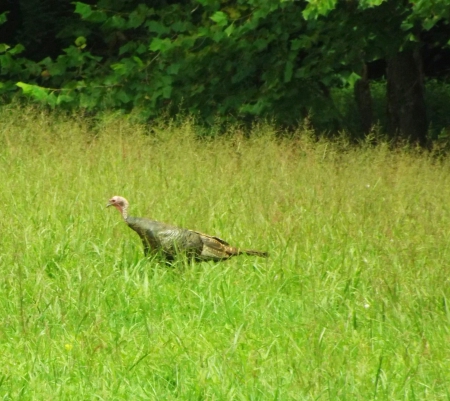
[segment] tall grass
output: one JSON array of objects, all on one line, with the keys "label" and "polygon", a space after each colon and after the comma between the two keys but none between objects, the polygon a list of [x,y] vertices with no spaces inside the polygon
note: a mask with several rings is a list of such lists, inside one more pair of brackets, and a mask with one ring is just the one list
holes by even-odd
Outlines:
[{"label": "tall grass", "polygon": [[[450,163],[410,150],[390,150],[387,145],[351,147],[343,142],[315,142],[302,130],[292,139],[280,140],[272,126],[256,127],[248,140],[236,129],[220,139],[198,140],[193,123],[159,123],[139,127],[115,116],[93,125],[79,118],[63,119],[33,110],[2,107],[0,111],[0,274],[0,396],[6,400],[73,400],[78,399],[119,400],[125,399],[184,400],[324,400],[449,400],[450,344],[449,281]],[[157,260],[144,260],[139,238],[121,220],[118,212],[104,208],[112,194],[129,198],[132,215],[145,216],[218,235],[238,246],[270,251],[269,260],[243,256],[221,263],[183,264],[170,269]]]}]

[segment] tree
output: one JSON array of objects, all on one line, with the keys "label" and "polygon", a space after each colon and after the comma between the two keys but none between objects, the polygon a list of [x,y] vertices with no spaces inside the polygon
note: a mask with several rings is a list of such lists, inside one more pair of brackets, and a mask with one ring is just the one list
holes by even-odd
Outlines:
[{"label": "tree", "polygon": [[[392,137],[399,136],[418,143],[422,146],[426,145],[428,127],[424,97],[424,80],[421,55],[421,34],[425,31],[429,31],[439,22],[444,21],[447,25],[450,20],[450,4],[448,0],[399,2],[391,0],[369,0],[360,2],[352,1],[348,2],[342,7],[336,3],[328,3],[310,2],[306,10],[307,17],[317,18],[321,14],[327,16],[328,21],[333,14],[339,15],[343,21],[349,13],[362,17],[345,26],[333,23],[335,37],[350,29],[364,31],[363,38],[354,49],[364,54],[364,62],[371,62],[378,59],[387,59],[387,89],[389,129]],[[367,121],[371,114],[367,80],[363,72],[361,79],[354,88],[362,117],[362,121]],[[367,132],[367,126],[362,128]]]},{"label": "tree", "polygon": [[4,47],[0,62],[9,89],[14,81],[27,93],[55,107],[80,107],[84,109],[118,108],[126,111],[137,110],[147,119],[167,107],[175,113],[181,107],[209,122],[218,116],[249,120],[272,117],[284,125],[293,125],[310,114],[314,122],[335,130],[345,127],[345,122],[333,103],[331,93],[334,88],[353,88],[360,116],[361,130],[367,134],[372,123],[372,115],[368,67],[376,60],[387,60],[388,97],[391,134],[425,144],[427,125],[423,92],[423,72],[420,61],[421,41],[424,32],[432,32],[436,24],[447,24],[449,20],[449,0],[428,1],[360,0],[321,1],[317,0],[215,0],[157,1],[148,6],[137,0],[100,0],[87,2],[76,2],[74,11],[81,19],[69,18],[66,23],[70,30],[61,28],[57,35],[62,47],[57,56],[48,55],[33,65],[40,71],[30,74],[24,66],[27,60],[18,58],[19,51]]}]

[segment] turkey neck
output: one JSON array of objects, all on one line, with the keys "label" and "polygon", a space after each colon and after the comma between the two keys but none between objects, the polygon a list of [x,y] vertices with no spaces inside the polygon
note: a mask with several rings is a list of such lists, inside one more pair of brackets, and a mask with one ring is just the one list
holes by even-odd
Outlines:
[{"label": "turkey neck", "polygon": [[127,208],[128,210],[128,205],[125,204],[124,206],[120,208],[120,211],[124,220],[126,221],[128,217],[128,213]]}]

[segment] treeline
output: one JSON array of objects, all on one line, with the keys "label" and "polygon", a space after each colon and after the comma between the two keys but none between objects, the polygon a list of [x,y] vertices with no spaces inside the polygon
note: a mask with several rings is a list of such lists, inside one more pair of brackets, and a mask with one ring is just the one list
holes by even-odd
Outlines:
[{"label": "treeline", "polygon": [[258,119],[273,119],[283,126],[294,126],[308,116],[316,128],[335,132],[346,128],[356,137],[365,135],[380,121],[389,135],[426,145],[431,131],[436,135],[450,125],[450,88],[447,83],[450,70],[450,0],[328,0],[187,0],[183,1],[89,0],[74,3],[57,0],[23,0],[0,3],[0,95],[4,103],[18,96],[28,96],[51,107],[92,113],[106,109],[119,109],[147,120],[161,113],[189,112],[208,124],[220,119],[250,123]]}]

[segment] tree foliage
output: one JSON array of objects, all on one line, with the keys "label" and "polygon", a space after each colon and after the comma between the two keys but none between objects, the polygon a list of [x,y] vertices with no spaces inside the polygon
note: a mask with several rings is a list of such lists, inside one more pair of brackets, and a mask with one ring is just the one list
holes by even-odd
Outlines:
[{"label": "tree foliage", "polygon": [[[438,47],[448,46],[442,39],[440,25],[447,26],[450,19],[450,1],[338,0],[190,0],[178,2],[160,0],[147,4],[134,0],[99,0],[74,3],[71,16],[64,7],[64,26],[54,25],[54,34],[60,46],[59,52],[51,49],[45,57],[36,58],[27,49],[27,37],[17,35],[23,44],[0,44],[1,93],[4,97],[20,89],[26,94],[53,107],[78,108],[93,111],[109,108],[138,111],[145,118],[152,117],[163,109],[175,112],[182,108],[208,121],[220,116],[248,119],[272,117],[285,124],[294,124],[309,114],[321,116],[322,121],[328,120],[327,127],[342,128],[342,117],[333,103],[330,93],[335,88],[352,88],[361,77],[368,63],[389,59],[399,53],[420,48],[425,33],[431,33],[429,42]],[[2,13],[0,23],[5,23],[7,16]],[[36,1],[23,2],[37,7]]]}]

